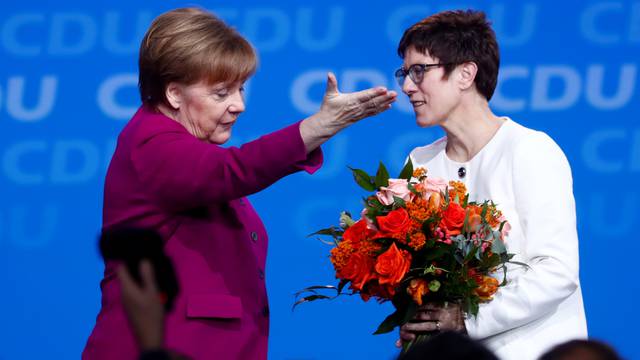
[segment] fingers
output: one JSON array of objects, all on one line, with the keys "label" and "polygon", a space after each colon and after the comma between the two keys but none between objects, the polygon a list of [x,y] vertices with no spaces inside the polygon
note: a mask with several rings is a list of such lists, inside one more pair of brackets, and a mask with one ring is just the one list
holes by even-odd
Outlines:
[{"label": "fingers", "polygon": [[435,303],[427,302],[429,303],[426,303],[420,307],[419,306],[419,310],[430,311],[438,311],[442,309],[444,305],[440,305]]},{"label": "fingers", "polygon": [[400,329],[400,340],[398,341],[412,341],[414,340],[416,335],[415,334],[411,332],[406,330],[404,324]]},{"label": "fingers", "polygon": [[373,104],[380,104],[384,102],[388,102],[390,99],[392,103],[397,97],[397,93],[394,91],[390,91],[383,87],[377,87],[371,89],[363,90],[358,92],[352,93],[356,100],[358,102],[366,107],[369,107]]},{"label": "fingers", "polygon": [[366,103],[375,98],[385,94],[389,91],[385,87],[379,86],[377,87],[359,91],[352,93],[358,102],[362,103]]},{"label": "fingers", "polygon": [[117,276],[120,282],[123,294],[130,294],[139,291],[138,287],[134,280],[129,273],[125,265],[120,265],[116,270]]},{"label": "fingers", "polygon": [[149,291],[158,292],[157,286],[156,284],[154,271],[151,262],[147,259],[142,259],[139,266],[141,276],[143,284],[143,287]]},{"label": "fingers", "polygon": [[424,312],[426,311],[421,311],[416,314],[414,318],[415,320],[428,321],[435,321],[440,320],[440,314],[437,313],[432,311]]},{"label": "fingers", "polygon": [[360,107],[363,112],[364,116],[371,116],[382,112],[387,110],[391,108],[391,104],[396,100],[397,94],[392,91],[390,92],[386,92],[373,97],[366,101],[367,102],[360,103]]},{"label": "fingers", "polygon": [[327,75],[327,83],[325,92],[325,96],[329,96],[336,95],[339,93],[338,88],[336,76],[331,72],[330,71]]},{"label": "fingers", "polygon": [[413,322],[407,323],[403,325],[403,329],[408,332],[413,332],[413,333],[438,331],[440,330],[438,326],[436,321],[426,321],[422,322]]}]

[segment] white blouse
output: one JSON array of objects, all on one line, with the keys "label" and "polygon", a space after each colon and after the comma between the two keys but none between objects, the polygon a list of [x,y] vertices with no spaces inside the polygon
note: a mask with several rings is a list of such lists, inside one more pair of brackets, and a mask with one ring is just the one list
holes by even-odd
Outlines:
[{"label": "white blouse", "polygon": [[465,324],[470,337],[480,339],[502,359],[534,359],[553,346],[571,339],[587,338],[587,329],[579,279],[578,242],[571,170],[565,155],[555,142],[545,133],[529,129],[505,117],[504,122],[491,140],[469,162],[461,163],[449,159],[446,154],[446,136],[429,145],[414,149],[409,155],[415,167],[425,167],[429,176],[465,182],[471,200],[493,200],[512,226],[509,236],[506,240],[508,251],[516,254],[513,260],[528,264],[529,268],[509,264],[508,269],[508,285],[500,288],[492,301],[480,305],[478,316],[466,318]]}]

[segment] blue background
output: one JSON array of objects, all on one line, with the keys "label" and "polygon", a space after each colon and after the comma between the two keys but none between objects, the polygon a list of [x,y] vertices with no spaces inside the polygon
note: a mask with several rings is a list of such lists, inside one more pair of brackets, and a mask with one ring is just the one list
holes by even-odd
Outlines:
[{"label": "blue background", "polygon": [[[404,29],[425,16],[444,9],[472,7],[485,10],[495,26],[501,48],[502,62],[499,87],[490,105],[498,115],[507,115],[526,126],[545,131],[561,145],[572,165],[578,212],[582,283],[590,335],[613,344],[627,358],[640,358],[637,342],[638,246],[640,147],[639,107],[640,1],[533,1],[518,3],[503,1],[471,1],[442,4],[428,1],[363,2],[229,1],[199,3],[221,16],[251,40],[260,53],[260,69],[248,85],[247,109],[234,129],[233,146],[303,118],[317,110],[324,87],[325,71],[336,72],[342,92],[380,85],[394,87],[393,72],[401,63],[395,49]],[[14,2],[1,6],[0,29],[0,359],[78,359],[99,310],[99,282],[103,269],[95,243],[100,226],[104,175],[118,133],[139,104],[136,86],[138,44],[151,20],[163,11],[191,4],[175,1],[156,2]],[[269,230],[271,240],[267,274],[272,314],[269,357],[273,359],[302,359],[393,358],[396,335],[371,336],[377,325],[392,308],[350,297],[331,302],[307,304],[291,312],[294,292],[309,285],[334,283],[327,245],[305,235],[337,222],[339,210],[359,213],[362,193],[352,180],[347,164],[373,171],[380,159],[396,174],[409,151],[442,135],[438,129],[419,129],[407,100],[402,95],[392,110],[347,129],[324,146],[325,166],[313,176],[296,173],[251,198]]]}]

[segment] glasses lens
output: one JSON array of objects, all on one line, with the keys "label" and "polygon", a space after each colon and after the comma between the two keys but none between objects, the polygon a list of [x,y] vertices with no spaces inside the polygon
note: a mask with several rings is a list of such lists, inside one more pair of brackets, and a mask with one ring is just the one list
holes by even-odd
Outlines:
[{"label": "glasses lens", "polygon": [[408,70],[409,76],[414,83],[416,85],[421,83],[423,79],[424,75],[425,69],[421,64],[413,64]]},{"label": "glasses lens", "polygon": [[401,88],[403,86],[406,76],[404,69],[400,68],[395,71],[395,77],[398,84]]}]

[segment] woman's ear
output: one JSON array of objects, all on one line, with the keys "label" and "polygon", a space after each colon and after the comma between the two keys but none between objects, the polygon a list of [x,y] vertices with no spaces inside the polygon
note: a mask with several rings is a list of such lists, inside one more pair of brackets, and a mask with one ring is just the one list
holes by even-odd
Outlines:
[{"label": "woman's ear", "polygon": [[460,65],[460,69],[459,82],[462,90],[468,89],[472,87],[477,73],[478,68],[476,63],[472,62],[466,62]]},{"label": "woman's ear", "polygon": [[179,109],[183,99],[182,87],[178,84],[174,82],[170,82],[167,86],[165,90],[165,95],[168,102],[171,107],[175,110]]}]

